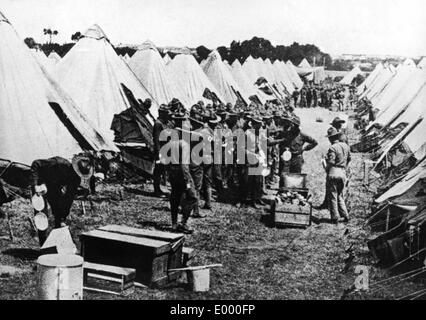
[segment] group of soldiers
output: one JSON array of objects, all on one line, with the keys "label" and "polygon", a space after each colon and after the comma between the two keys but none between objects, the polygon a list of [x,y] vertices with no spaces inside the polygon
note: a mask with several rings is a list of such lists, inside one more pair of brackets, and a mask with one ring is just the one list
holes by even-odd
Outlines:
[{"label": "group of soldiers", "polygon": [[302,88],[300,91],[296,89],[292,95],[294,107],[295,106],[302,108],[320,107],[330,109],[335,105],[339,111],[343,111],[344,107],[344,97],[345,99],[344,87],[336,85],[332,87],[327,87],[323,85],[317,85],[308,85]]},{"label": "group of soldiers", "polygon": [[[153,176],[155,196],[165,198],[169,196],[171,215],[172,229],[183,233],[193,233],[188,224],[189,217],[199,218],[203,217],[200,209],[211,210],[213,195],[216,191],[216,202],[232,202],[237,207],[248,206],[256,208],[265,205],[262,198],[277,181],[282,186],[285,173],[301,174],[304,161],[303,153],[315,148],[319,142],[300,130],[301,123],[292,106],[271,102],[261,105],[253,103],[247,106],[226,104],[205,104],[201,101],[193,106],[188,112],[176,98],[169,105],[161,105],[152,131],[155,160],[155,167]],[[111,169],[111,157],[91,152],[75,156],[71,162],[59,157],[34,160],[30,170],[31,194],[44,198],[49,205],[55,220],[55,228],[63,226],[79,189],[83,185],[86,190],[94,189],[95,180],[104,178]],[[346,222],[349,216],[344,202],[343,193],[346,183],[346,168],[350,160],[350,152],[342,126],[343,121],[336,118],[327,134],[331,145],[324,162],[327,175],[325,200],[321,207],[329,209],[333,223],[338,221],[339,216]],[[177,153],[171,152],[171,161],[165,162],[167,155],[162,152],[166,145]],[[169,195],[161,189],[166,176],[170,184],[171,190]],[[164,139],[164,132],[177,132],[176,139]],[[46,240],[46,230],[39,230],[40,245]],[[195,150],[202,150],[201,162],[192,156]],[[232,154],[231,161],[223,160]],[[183,215],[178,224],[179,212]],[[217,152],[217,144],[222,152]],[[238,156],[243,149],[243,157]],[[195,135],[201,139],[192,139]],[[202,148],[198,148],[201,140]],[[190,140],[184,137],[190,135]]]},{"label": "group of soldiers", "polygon": [[[277,182],[277,175],[282,186],[283,173],[301,173],[304,161],[303,153],[315,148],[319,142],[300,130],[300,118],[295,115],[291,106],[286,106],[276,103],[268,103],[263,106],[254,104],[244,107],[219,104],[205,104],[201,101],[193,106],[188,113],[177,100],[168,105],[160,105],[159,114],[153,128],[154,147],[156,163],[154,171],[154,195],[158,197],[167,197],[166,193],[161,190],[161,182],[165,173],[167,173],[171,188],[170,200],[172,223],[172,229],[188,233],[192,232],[187,223],[190,216],[198,218],[203,217],[200,211],[200,201],[204,199],[203,209],[211,210],[213,189],[217,194],[217,201],[229,201],[238,207],[245,206],[255,207],[265,205],[262,198],[268,188]],[[181,155],[192,154],[199,143],[198,139],[184,140],[184,133],[203,137],[202,143],[210,145],[211,154],[203,154],[202,161],[196,161],[191,157],[186,163]],[[166,156],[160,151],[167,143],[180,151],[180,157],[176,162],[165,164],[162,160]],[[162,133],[170,129],[178,131],[179,140],[170,142],[160,138]],[[223,161],[227,152],[233,153],[232,162]],[[218,156],[215,146],[218,142],[223,149]],[[243,148],[244,158],[238,157],[237,152]],[[178,224],[178,213],[182,213],[182,222]],[[241,146],[241,134],[245,143]],[[288,158],[282,156],[285,152],[289,154]],[[250,157],[256,161],[249,161]]]}]

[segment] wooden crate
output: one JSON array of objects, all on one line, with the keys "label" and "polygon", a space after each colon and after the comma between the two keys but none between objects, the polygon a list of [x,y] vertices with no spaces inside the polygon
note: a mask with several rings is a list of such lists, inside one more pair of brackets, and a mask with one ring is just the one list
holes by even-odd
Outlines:
[{"label": "wooden crate", "polygon": [[[81,253],[85,261],[95,263],[128,268],[132,268],[136,269],[136,277],[135,281],[148,286],[160,286],[176,279],[177,274],[169,273],[168,269],[178,268],[182,266],[182,252],[184,240],[183,235],[158,232],[121,226],[108,226],[101,228],[105,230],[96,230],[84,233],[80,235],[81,243]],[[157,239],[164,238],[166,241]]]},{"label": "wooden crate", "polygon": [[104,265],[85,262],[83,266],[83,284],[85,290],[106,293],[121,295],[124,295],[132,292],[134,287],[134,281],[136,274],[135,269],[115,267],[115,266]]},{"label": "wooden crate", "polygon": [[279,205],[275,201],[271,206],[271,220],[275,226],[280,227],[303,227],[305,228],[311,225],[312,211],[312,206],[309,204],[304,205],[306,206],[295,205],[288,203],[284,203]]}]

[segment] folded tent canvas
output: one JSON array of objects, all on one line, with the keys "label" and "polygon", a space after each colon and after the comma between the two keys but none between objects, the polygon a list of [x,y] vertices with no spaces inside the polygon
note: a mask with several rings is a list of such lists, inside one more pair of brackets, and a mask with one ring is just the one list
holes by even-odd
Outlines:
[{"label": "folded tent canvas", "polygon": [[205,102],[211,103],[211,101],[204,98],[203,94],[206,88],[215,93],[221,101],[224,101],[220,94],[218,89],[211,82],[198,64],[194,57],[189,54],[178,54],[166,67],[176,82],[180,83],[182,90],[185,95],[187,100],[191,106],[201,100]]},{"label": "folded tent canvas", "polygon": [[203,67],[203,70],[207,76],[219,91],[221,95],[225,100],[224,103],[230,103],[234,105],[237,101],[238,97],[237,93],[239,93],[244,102],[248,104],[249,102],[249,98],[239,86],[228,69],[223,63],[220,54],[215,50],[209,54],[206,62]]},{"label": "folded tent canvas", "polygon": [[73,155],[84,150],[106,150],[117,151],[116,147],[96,130],[94,126],[80,110],[75,103],[47,73],[37,62],[33,55],[6,18],[0,12],[0,67],[2,71],[0,75],[0,157],[29,165],[36,159],[60,156],[71,159]]},{"label": "folded tent canvas", "polygon": [[178,84],[174,80],[172,76],[168,72],[165,64],[160,54],[154,44],[150,41],[147,41],[141,45],[130,60],[129,65],[139,79],[159,104],[168,104],[175,98],[179,99],[187,108],[189,103],[189,102],[185,100],[185,96]]},{"label": "folded tent canvas", "polygon": [[113,140],[115,135],[110,128],[114,116],[131,107],[131,102],[124,92],[123,85],[130,90],[136,99],[144,100],[149,98],[153,101],[150,111],[156,117],[158,113],[158,105],[156,101],[123,60],[116,53],[104,32],[98,25],[94,25],[85,32],[83,36],[55,67],[55,76],[63,87],[80,106],[82,110],[103,134]]}]

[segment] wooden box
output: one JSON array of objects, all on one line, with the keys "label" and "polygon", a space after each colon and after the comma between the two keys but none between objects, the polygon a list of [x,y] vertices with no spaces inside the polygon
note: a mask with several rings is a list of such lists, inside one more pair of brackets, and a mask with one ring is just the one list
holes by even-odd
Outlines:
[{"label": "wooden box", "polygon": [[274,225],[278,227],[307,227],[311,225],[312,207],[309,203],[304,206],[291,204],[292,203],[283,203],[279,205],[274,201],[271,206],[271,219]]},{"label": "wooden box", "polygon": [[119,226],[107,226],[80,235],[81,243],[81,254],[86,262],[136,269],[136,276],[135,281],[148,286],[160,286],[175,280],[178,275],[173,273],[168,272],[168,269],[180,268],[182,265],[182,254],[184,239],[183,234],[177,234]]}]

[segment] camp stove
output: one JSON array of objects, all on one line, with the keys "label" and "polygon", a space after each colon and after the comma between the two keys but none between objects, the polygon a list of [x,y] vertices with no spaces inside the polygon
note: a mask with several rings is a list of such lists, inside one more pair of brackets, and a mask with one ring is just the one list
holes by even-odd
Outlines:
[{"label": "camp stove", "polygon": [[310,201],[311,196],[307,187],[306,189],[306,174],[292,174],[286,173],[282,176],[283,186],[279,188],[274,201],[272,203],[270,212],[271,216],[271,220],[276,227],[301,227],[305,228],[311,225],[312,211],[312,205]]}]

